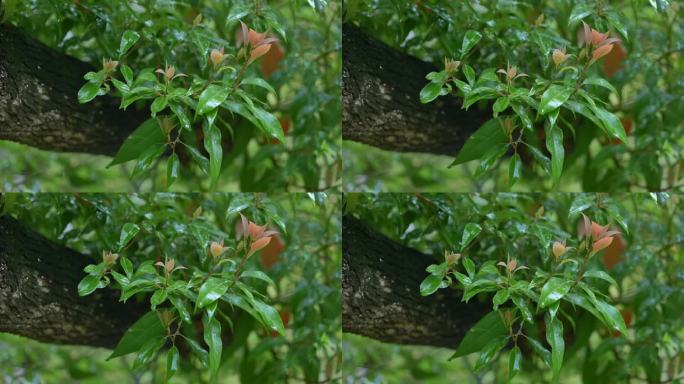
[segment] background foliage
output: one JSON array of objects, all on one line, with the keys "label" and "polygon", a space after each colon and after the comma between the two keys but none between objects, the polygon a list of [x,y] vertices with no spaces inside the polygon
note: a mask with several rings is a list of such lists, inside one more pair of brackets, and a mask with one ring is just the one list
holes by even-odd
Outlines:
[{"label": "background foliage", "polygon": [[[251,194],[148,194],[132,195],[4,194],[5,210],[53,240],[92,256],[93,265],[102,262],[102,251],[118,250],[124,244],[117,263],[109,267],[122,275],[110,279],[112,287],[119,289],[126,268],[121,268],[124,258],[130,261],[134,269],[149,269],[154,262],[174,259],[175,265],[187,267],[172,273],[176,281],[192,281],[204,271],[213,259],[209,252],[210,241],[225,241],[225,246],[235,248],[242,237],[239,233],[240,212],[255,222],[279,233],[278,238],[247,260],[240,283],[227,289],[244,298],[246,288],[271,308],[251,309],[243,304],[235,306],[220,301],[213,317],[223,331],[222,351],[217,382],[293,382],[334,381],[340,376],[340,228],[338,199],[320,193],[277,195]],[[167,372],[167,344],[138,370],[136,353],[104,362],[110,352],[92,348],[51,346],[3,334],[0,374],[10,382],[164,382]],[[202,362],[207,357],[190,347],[185,337],[195,340],[201,349],[212,351],[202,335],[202,317],[213,305],[200,307],[196,313],[186,298],[186,305],[192,317],[192,324],[181,323],[177,305],[164,301],[160,303],[156,292],[158,309],[171,312],[184,337],[177,339],[176,344],[180,352],[178,370],[170,382],[210,382],[211,370]],[[222,257],[231,261],[212,271],[232,278],[238,260],[232,249]],[[150,303],[151,290],[132,295],[129,300]],[[285,332],[281,335],[270,326],[274,322],[283,322]],[[276,317],[264,322],[260,316],[270,314]],[[156,271],[163,276],[163,267],[155,266]],[[130,228],[139,226],[136,235]],[[154,276],[137,273],[133,276]]]},{"label": "background foliage", "polygon": [[[55,49],[93,63],[96,69],[85,81],[78,98],[82,103],[106,92],[122,100],[122,107],[141,110],[160,119],[157,124],[170,129],[167,136],[157,127],[142,128],[132,135],[145,145],[134,145],[131,140],[121,148],[114,164],[130,161],[118,173],[105,170],[108,160],[100,156],[69,154],[50,154],[12,144],[2,144],[3,189],[8,190],[27,190],[41,186],[47,190],[106,190],[105,184],[116,186],[118,190],[163,190],[177,178],[174,190],[185,191],[209,190],[212,186],[222,190],[320,190],[335,187],[340,176],[339,166],[341,45],[338,1],[189,1],[149,0],[132,2],[68,1],[5,1],[4,18]],[[251,51],[241,42],[240,21],[276,40],[264,56],[248,60]],[[48,160],[57,164],[47,171],[40,166]],[[217,49],[213,61],[209,55]],[[104,64],[111,59],[118,63]]]},{"label": "background foliage", "polygon": [[[463,62],[455,73],[452,91],[475,102],[469,109],[485,107],[503,94],[496,81],[506,84],[505,76],[493,72],[510,66],[529,76],[514,80],[514,85],[528,91],[542,106],[535,109],[535,101],[521,97],[533,122],[532,129],[526,128],[519,107],[500,110],[502,116],[512,118],[527,145],[519,147],[521,180],[513,190],[534,191],[552,189],[556,177],[559,190],[607,191],[680,189],[682,118],[681,112],[683,25],[680,21],[683,8],[679,2],[635,0],[608,2],[600,0],[509,1],[492,0],[472,2],[423,1],[409,2],[378,1],[370,2],[353,1],[345,3],[344,20],[359,25],[369,33],[396,48],[432,62],[442,70],[445,57]],[[509,172],[512,156],[497,157],[492,144],[476,153],[478,159],[448,170],[443,168],[452,160],[429,155],[390,154],[358,144],[345,143],[345,189],[350,190],[444,190],[454,189],[480,191],[508,189],[513,173]],[[551,79],[557,84],[574,83],[582,72],[580,49],[582,22],[622,40],[605,56],[588,68],[585,79],[594,79],[595,85],[584,85],[587,95],[577,93],[575,102],[590,109],[570,103],[563,104],[558,119],[536,99],[546,91],[543,81]],[[554,49],[563,49],[573,55],[557,68],[551,56]],[[607,121],[618,130],[621,124],[628,136],[626,141],[611,137]],[[596,112],[589,98],[621,120],[619,125],[613,117]],[[564,158],[562,174],[551,160]],[[558,73],[558,68],[571,66],[579,68]],[[464,84],[473,88],[464,93]],[[499,109],[505,107],[500,97]],[[538,154],[528,147],[538,148]]]},{"label": "background foliage", "polygon": [[[626,194],[622,195],[586,194],[347,194],[345,212],[355,215],[396,241],[433,256],[436,264],[444,261],[444,251],[462,252],[463,257],[453,269],[465,276],[473,265],[479,270],[491,262],[506,262],[515,258],[518,264],[531,269],[514,272],[521,279],[535,280],[539,270],[562,270],[574,277],[579,266],[572,263],[561,264],[552,253],[552,242],[564,240],[576,247],[582,212],[597,222],[621,232],[609,247],[589,259],[586,270],[602,271],[615,280],[616,285],[596,278],[589,285],[619,310],[628,332],[621,334],[599,320],[581,305],[571,305],[568,299],[562,299],[557,318],[563,322],[564,359],[560,373],[561,382],[593,383],[630,381],[677,382],[682,380],[681,368],[684,306],[682,264],[682,236],[680,230],[684,216],[680,195],[656,194]],[[354,382],[384,382],[394,377],[407,382],[449,382],[450,378],[467,376],[486,382],[507,382],[511,344],[495,357],[485,369],[478,372],[472,371],[485,348],[474,349],[477,353],[449,362],[445,360],[451,353],[435,349],[434,355],[424,350],[380,345],[367,339],[344,336],[345,373],[354,374]],[[518,339],[522,353],[522,370],[511,382],[552,382],[552,370],[531,346]],[[538,312],[533,304],[534,322],[525,326],[525,332],[538,338],[545,349],[552,350],[545,337],[544,307]],[[493,304],[494,292],[484,293],[475,294],[470,300],[488,306]],[[473,224],[482,226],[475,238],[464,237],[464,230]],[[519,307],[509,301],[499,309],[504,311]],[[385,358],[391,361],[391,369],[386,370],[381,362]],[[471,244],[463,253],[460,244]],[[463,291],[454,278],[454,288]],[[467,267],[466,256],[473,262]],[[365,353],[371,348],[379,353]]]}]

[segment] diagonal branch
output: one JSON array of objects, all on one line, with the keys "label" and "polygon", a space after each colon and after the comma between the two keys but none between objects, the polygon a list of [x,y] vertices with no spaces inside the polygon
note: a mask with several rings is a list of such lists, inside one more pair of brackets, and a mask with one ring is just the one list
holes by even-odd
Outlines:
[{"label": "diagonal branch", "polygon": [[90,65],[74,58],[60,53],[23,33],[12,25],[0,25],[0,140],[10,140],[46,150],[65,152],[80,152],[96,154],[114,155],[123,141],[144,119],[143,114],[130,110],[126,113],[118,108],[118,103],[108,96],[100,97],[85,105],[79,104],[77,97],[78,90],[84,84],[83,75],[93,69]]},{"label": "diagonal branch", "polygon": [[425,268],[434,261],[431,257],[399,244],[370,228],[362,222],[350,216],[343,216],[343,331],[362,335],[386,342],[400,344],[428,345],[455,348],[468,330],[485,314],[492,309],[489,305],[473,303],[464,304],[454,290],[442,289],[432,296],[422,297],[419,292],[420,283],[426,275]]},{"label": "diagonal branch", "polygon": [[0,332],[8,332],[41,341],[59,344],[72,344],[105,347],[114,347],[128,327],[144,312],[145,308],[131,303],[125,305],[119,302],[115,293],[104,288],[86,297],[78,297],[77,286],[84,274],[82,270],[89,260],[87,256],[53,242],[8,216],[1,216],[0,221]]},{"label": "diagonal branch", "polygon": [[473,109],[462,111],[460,101],[454,97],[441,97],[434,102],[424,105],[420,103],[419,94],[426,82],[425,75],[436,68],[432,65],[398,51],[369,36],[357,27],[349,24],[343,24],[343,138],[398,152],[420,152],[455,155],[467,138],[491,116],[490,112]]}]

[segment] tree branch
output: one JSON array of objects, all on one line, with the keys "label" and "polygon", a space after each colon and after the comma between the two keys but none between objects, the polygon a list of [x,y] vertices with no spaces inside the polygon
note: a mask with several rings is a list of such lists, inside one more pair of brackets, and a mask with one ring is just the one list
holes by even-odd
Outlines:
[{"label": "tree branch", "polygon": [[453,97],[442,97],[426,105],[420,103],[419,93],[426,83],[425,75],[436,69],[433,65],[398,51],[367,35],[357,27],[349,24],[343,24],[343,138],[398,152],[420,152],[455,155],[470,135],[491,116],[490,111],[482,111],[472,108],[467,111],[462,110],[460,101]]},{"label": "tree branch", "polygon": [[0,221],[0,332],[7,332],[50,343],[86,345],[113,348],[125,331],[145,310],[144,306],[120,303],[115,292],[105,289],[98,290],[92,295],[79,297],[76,286],[85,275],[82,268],[90,262],[87,256],[53,242],[8,216],[1,216]]},{"label": "tree branch", "polygon": [[130,109],[127,113],[118,108],[118,102],[109,96],[99,97],[84,106],[77,101],[78,90],[85,82],[83,75],[93,69],[89,64],[58,52],[30,37],[11,25],[3,24],[0,28],[0,140],[9,140],[52,151],[71,152],[80,152],[109,155],[115,154],[123,141],[144,119],[143,114]]},{"label": "tree branch", "polygon": [[362,335],[386,342],[400,344],[428,345],[455,348],[472,325],[492,308],[488,305],[475,303],[465,304],[454,290],[443,289],[430,296],[422,297],[419,292],[420,283],[426,276],[425,268],[434,262],[431,257],[399,244],[370,228],[359,220],[349,216],[343,216],[343,331]]}]

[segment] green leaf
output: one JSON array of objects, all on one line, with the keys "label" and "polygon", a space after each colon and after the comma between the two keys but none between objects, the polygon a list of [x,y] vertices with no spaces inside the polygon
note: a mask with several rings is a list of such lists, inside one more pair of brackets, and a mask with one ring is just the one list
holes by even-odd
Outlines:
[{"label": "green leaf", "polygon": [[196,341],[182,335],[185,338],[194,354],[200,359],[200,361],[204,367],[208,367],[208,352],[197,342]]},{"label": "green leaf", "polygon": [[168,100],[166,96],[162,96],[155,98],[150,108],[152,117],[155,117],[157,113],[162,111],[166,108]]},{"label": "green leaf", "polygon": [[120,261],[121,265],[124,271],[129,278],[132,276],[133,272],[133,265],[131,261],[127,258],[125,256],[121,256]]},{"label": "green leaf", "polygon": [[105,282],[101,280],[101,278],[98,274],[97,276],[93,275],[88,275],[82,279],[78,285],[78,290],[79,296],[85,296],[95,291],[96,289],[105,287]]},{"label": "green leaf", "polygon": [[262,321],[266,327],[270,330],[278,332],[281,336],[285,334],[285,328],[279,313],[272,307],[255,298],[250,298],[248,299],[256,311],[260,314]]},{"label": "green leaf", "polygon": [[440,288],[444,288],[442,287],[443,281],[443,277],[434,275],[428,275],[423,281],[420,286],[420,293],[422,296],[426,296],[430,295],[435,292]]},{"label": "green leaf", "polygon": [[626,324],[625,326],[624,320],[619,310],[613,306],[599,299],[596,298],[592,301],[597,308],[597,309],[603,316],[604,319],[608,326],[615,330],[620,332],[623,336],[627,334]]},{"label": "green leaf", "polygon": [[530,130],[532,130],[533,126],[532,125],[532,121],[530,117],[526,107],[524,105],[517,103],[513,103],[511,107],[515,112],[518,116],[525,129]]},{"label": "green leaf", "polygon": [[605,323],[605,321],[602,315],[590,301],[587,297],[577,294],[569,293],[564,296],[564,300],[565,300],[588,311],[595,317]]},{"label": "green leaf", "polygon": [[167,188],[171,186],[178,178],[180,162],[179,161],[178,155],[174,152],[167,161]]},{"label": "green leaf", "polygon": [[545,115],[557,109],[566,102],[574,90],[572,87],[568,87],[559,85],[552,85],[542,94],[541,101],[539,107],[539,112],[541,115]]},{"label": "green leaf", "polygon": [[629,39],[628,32],[622,21],[619,13],[610,11],[612,12],[606,12],[605,16],[610,26],[612,26],[627,42]]},{"label": "green leaf", "polygon": [[167,353],[166,376],[167,383],[174,375],[178,369],[179,360],[180,356],[177,348],[174,344]]},{"label": "green leaf", "polygon": [[99,83],[88,82],[82,86],[78,92],[78,99],[79,103],[83,104],[88,102],[95,98],[96,96],[101,95],[105,93],[104,89],[101,89]]},{"label": "green leaf", "polygon": [[242,309],[249,314],[255,319],[262,321],[262,319],[259,313],[257,313],[253,306],[249,304],[244,297],[229,293],[228,293],[220,297],[225,301],[232,305]]},{"label": "green leaf", "polygon": [[459,345],[457,349],[450,359],[461,357],[481,350],[491,341],[507,335],[508,331],[505,326],[498,311],[492,311],[477,322],[468,332]]},{"label": "green leaf", "polygon": [[108,167],[126,162],[140,157],[147,150],[154,145],[166,143],[166,138],[158,124],[156,119],[152,118],[142,123],[126,140],[121,147]]},{"label": "green leaf", "polygon": [[229,88],[225,86],[216,85],[212,84],[207,87],[200,95],[196,110],[198,115],[204,115],[211,111],[215,109],[225,101],[229,93]]},{"label": "green leaf", "polygon": [[144,344],[141,348],[135,360],[132,368],[134,371],[138,370],[152,360],[158,350],[165,344],[166,338],[163,336],[157,336]]},{"label": "green leaf", "polygon": [[183,129],[190,130],[191,126],[190,120],[185,111],[185,108],[181,105],[173,102],[168,105],[172,111],[178,119],[180,124]]},{"label": "green leaf", "polygon": [[508,340],[508,336],[503,336],[489,342],[482,351],[478,360],[475,365],[474,370],[476,372],[480,370],[490,363],[499,351],[506,345]]},{"label": "green leaf", "polygon": [[590,271],[586,271],[583,276],[584,277],[596,278],[605,280],[606,281],[612,285],[617,285],[617,282],[607,273],[603,271],[597,270],[592,270]]},{"label": "green leaf", "polygon": [[547,366],[551,367],[551,353],[544,347],[540,341],[536,339],[532,336],[528,335],[527,339],[529,343],[535,351],[542,359]]},{"label": "green leaf", "polygon": [[517,295],[511,295],[511,299],[515,305],[520,311],[524,320],[531,324],[533,323],[533,315],[529,307],[525,298]]},{"label": "green leaf", "polygon": [[203,308],[219,299],[227,290],[229,285],[229,281],[227,279],[223,278],[210,277],[208,280],[203,283],[199,290],[199,291],[196,303],[197,308]]},{"label": "green leaf", "polygon": [[124,64],[123,63],[120,67],[120,71],[122,74],[126,83],[130,85],[132,83],[133,79],[133,73],[132,69],[128,66]]},{"label": "green leaf", "polygon": [[265,80],[261,78],[255,77],[251,78],[250,78],[242,80],[241,85],[250,85],[262,88],[266,90],[270,93],[277,94],[277,93],[273,87]]},{"label": "green leaf", "polygon": [[195,148],[190,145],[183,143],[193,159],[204,173],[207,174],[209,173],[209,160],[203,155]]},{"label": "green leaf", "polygon": [[593,8],[589,4],[583,3],[577,3],[572,10],[568,20],[568,27],[573,30],[577,24],[581,21],[588,16],[592,14]]},{"label": "green leaf", "polygon": [[[471,279],[474,278],[475,272],[475,265],[473,261],[468,257],[467,256],[463,258],[462,263],[468,274]],[[464,233],[465,235],[465,230]]]},{"label": "green leaf", "polygon": [[476,180],[489,171],[500,158],[506,153],[508,148],[508,144],[497,144],[491,148],[484,154],[480,160],[480,163],[473,176]]},{"label": "green leaf", "polygon": [[140,34],[132,30],[128,30],[123,33],[120,43],[119,52],[119,57],[121,57],[140,39]]},{"label": "green leaf", "polygon": [[150,300],[151,308],[154,310],[159,305],[166,301],[168,294],[166,289],[162,289],[160,290],[156,290],[152,296]]},{"label": "green leaf", "polygon": [[508,378],[509,382],[521,371],[522,357],[520,348],[516,345],[511,351],[509,355],[509,371]]},{"label": "green leaf", "polygon": [[443,83],[430,82],[421,90],[420,95],[420,99],[421,103],[425,104],[430,102],[437,98],[440,94],[442,89]]},{"label": "green leaf", "polygon": [[221,144],[221,133],[218,127],[209,124],[205,124],[204,129],[204,144],[205,148],[209,154],[209,172],[211,183],[211,189],[214,190],[217,184],[221,169],[223,157],[223,150]]},{"label": "green leaf", "polygon": [[490,149],[493,145],[507,142],[507,138],[499,120],[500,119],[492,119],[485,123],[472,135],[468,139],[463,147],[459,152],[455,160],[450,165],[450,167],[456,165],[464,163],[473,160],[478,159]]},{"label": "green leaf", "polygon": [[627,137],[625,132],[624,127],[619,119],[613,114],[600,107],[596,106],[590,106],[590,107],[598,119],[602,123],[600,126],[606,133],[618,139],[624,143],[628,142],[627,141]]},{"label": "green leaf", "polygon": [[285,140],[284,132],[282,126],[277,118],[272,114],[258,107],[254,106],[249,108],[252,113],[260,123],[260,127],[265,134],[280,141],[283,144]]},{"label": "green leaf", "polygon": [[508,108],[510,99],[506,96],[497,99],[492,108],[494,117],[497,117],[499,113],[503,112],[504,111]]},{"label": "green leaf", "polygon": [[474,69],[470,66],[466,64],[464,64],[462,68],[462,70],[468,82],[468,83],[473,84],[475,81],[475,73]]},{"label": "green leaf", "polygon": [[479,224],[475,223],[467,223],[464,228],[462,236],[460,250],[463,251],[481,232],[482,228]]},{"label": "green leaf", "polygon": [[512,156],[509,165],[509,189],[521,178],[522,170],[522,162],[520,157],[517,152]]},{"label": "green leaf", "polygon": [[123,225],[121,230],[120,235],[118,246],[118,250],[120,251],[138,234],[140,230],[139,226],[133,223],[127,223]]},{"label": "green leaf", "polygon": [[470,30],[465,33],[462,44],[460,52],[460,58],[463,59],[468,52],[479,42],[482,37],[480,33],[474,30]]},{"label": "green leaf", "polygon": [[596,77],[597,78],[589,78],[584,80],[584,84],[594,85],[602,87],[607,89],[611,92],[615,93],[619,93],[617,91],[612,84],[605,79]]},{"label": "green leaf", "polygon": [[546,146],[551,155],[551,172],[554,184],[558,183],[562,174],[565,153],[563,143],[563,133],[561,128],[555,125],[547,125],[546,134]]},{"label": "green leaf", "polygon": [[557,318],[551,318],[550,316],[546,316],[546,337],[548,342],[551,347],[551,364],[553,372],[554,381],[557,381],[560,371],[562,367],[565,345],[563,337],[563,323]]},{"label": "green leaf", "polygon": [[494,310],[498,309],[498,307],[505,303],[509,298],[510,294],[508,289],[502,289],[504,290],[499,290],[494,296],[492,300],[494,308]]},{"label": "green leaf", "polygon": [[169,300],[177,310],[182,321],[189,324],[192,322],[190,313],[187,307],[184,299],[178,296],[173,295],[169,296]]},{"label": "green leaf", "polygon": [[133,170],[131,174],[131,178],[138,178],[144,173],[152,167],[157,159],[163,154],[166,149],[166,144],[154,144],[147,149],[140,157]]},{"label": "green leaf", "polygon": [[574,280],[569,280],[563,279],[556,277],[552,277],[546,282],[542,288],[539,301],[540,308],[545,308],[558,301],[566,294],[574,284]]},{"label": "green leaf", "polygon": [[206,313],[203,317],[204,333],[204,340],[209,348],[209,368],[212,382],[214,382],[220,366],[221,361],[222,347],[223,347],[221,337],[221,324],[217,319],[213,318],[209,319]]},{"label": "green leaf", "polygon": [[261,280],[269,284],[270,285],[275,285],[275,282],[265,273],[261,271],[257,270],[247,270],[249,271],[245,271],[239,276],[242,278],[253,278]]},{"label": "green leaf", "polygon": [[150,311],[138,320],[127,330],[111,355],[106,359],[108,360],[137,351],[147,342],[163,335],[165,331],[164,327],[160,321],[156,311]]}]

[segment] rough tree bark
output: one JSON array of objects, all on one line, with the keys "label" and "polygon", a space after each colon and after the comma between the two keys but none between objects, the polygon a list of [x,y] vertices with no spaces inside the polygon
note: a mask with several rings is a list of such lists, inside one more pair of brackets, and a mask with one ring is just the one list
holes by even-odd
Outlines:
[{"label": "rough tree bark", "polygon": [[115,346],[125,331],[144,311],[145,307],[119,303],[116,294],[106,289],[101,289],[86,297],[79,297],[76,286],[84,275],[83,268],[89,263],[89,258],[71,249],[58,245],[8,216],[1,216],[0,221],[0,332],[7,332],[49,343],[86,345],[111,348]]},{"label": "rough tree bark", "polygon": [[60,53],[29,37],[13,26],[0,24],[0,140],[9,140],[52,151],[77,152],[110,155],[115,154],[123,141],[143,120],[143,115],[131,110],[125,112],[118,109],[118,102],[109,97],[99,97],[85,105],[79,104],[76,93],[84,83],[83,75],[93,69],[90,65],[74,58]]},{"label": "rough tree bark", "polygon": [[454,348],[473,324],[491,309],[490,305],[468,304],[461,302],[459,295],[453,290],[443,289],[428,297],[422,297],[419,292],[419,285],[426,275],[424,269],[434,261],[431,257],[397,243],[370,228],[359,220],[349,216],[343,216],[343,331],[362,335],[386,342],[397,344],[427,345]]},{"label": "rough tree bark", "polygon": [[398,152],[421,152],[454,155],[473,132],[491,116],[490,112],[471,108],[467,111],[462,110],[460,101],[454,97],[440,97],[435,102],[425,105],[420,103],[419,93],[426,83],[425,75],[436,68],[432,65],[398,51],[367,35],[357,27],[349,24],[343,24],[343,138]]}]

